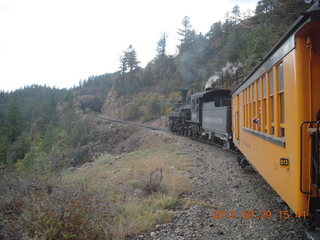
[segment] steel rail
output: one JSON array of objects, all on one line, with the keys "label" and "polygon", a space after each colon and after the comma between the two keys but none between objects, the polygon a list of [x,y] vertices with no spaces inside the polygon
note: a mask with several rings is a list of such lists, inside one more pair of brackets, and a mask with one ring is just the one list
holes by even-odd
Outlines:
[{"label": "steel rail", "polygon": [[126,121],[117,119],[110,118],[102,116],[99,116],[96,118],[107,121],[112,122],[123,124],[130,125],[134,126],[139,127],[145,128],[158,131],[169,132],[169,130],[165,128],[158,127],[145,124],[143,124],[135,122]]}]

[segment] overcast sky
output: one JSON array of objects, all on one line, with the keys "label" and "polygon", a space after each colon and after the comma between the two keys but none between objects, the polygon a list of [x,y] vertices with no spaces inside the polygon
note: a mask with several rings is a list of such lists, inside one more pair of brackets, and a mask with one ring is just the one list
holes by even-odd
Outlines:
[{"label": "overcast sky", "polygon": [[155,49],[162,32],[166,32],[168,36],[168,54],[175,54],[179,36],[176,32],[180,26],[184,16],[190,17],[191,24],[196,31],[204,33],[208,32],[212,24],[219,20],[224,20],[225,14],[238,4],[242,12],[255,9],[257,0],[139,0],[50,0],[0,0],[0,90],[12,90],[32,84],[45,84],[62,88],[77,85],[80,79],[85,79],[91,75],[97,75],[109,72],[119,71],[119,57],[131,43],[136,51],[142,67],[152,60],[156,53]]}]

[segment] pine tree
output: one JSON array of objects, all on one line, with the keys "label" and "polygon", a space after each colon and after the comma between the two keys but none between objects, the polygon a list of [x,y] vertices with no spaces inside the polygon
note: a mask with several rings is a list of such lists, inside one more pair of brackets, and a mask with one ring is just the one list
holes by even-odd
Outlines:
[{"label": "pine tree", "polygon": [[257,15],[270,12],[271,11],[274,9],[274,6],[276,2],[276,0],[259,0],[257,4],[256,9],[255,11]]},{"label": "pine tree", "polygon": [[132,45],[130,45],[127,49],[127,50],[123,52],[122,56],[120,58],[120,68],[121,74],[125,74],[129,69],[129,73],[131,73],[135,70],[139,68],[139,64],[140,62],[138,61],[136,52]]},{"label": "pine tree", "polygon": [[177,33],[182,37],[180,40],[180,45],[178,46],[179,50],[179,54],[180,54],[187,51],[191,49],[193,43],[196,39],[197,35],[195,31],[195,30],[192,29],[192,25],[190,23],[190,18],[186,16],[185,16],[182,21],[183,28],[182,29],[178,29]]},{"label": "pine tree", "polygon": [[22,130],[21,118],[18,105],[16,98],[17,97],[13,97],[12,101],[9,103],[6,116],[6,128],[5,126],[6,131],[6,135],[9,142],[12,143],[17,139],[20,134]]},{"label": "pine tree", "polygon": [[190,18],[187,16],[185,16],[182,21],[183,28],[182,29],[178,29],[177,33],[183,38],[180,39],[181,43],[181,44],[185,41],[185,37],[186,38],[189,31],[191,31],[192,26],[190,22]]},{"label": "pine tree", "polygon": [[120,58],[120,71],[121,75],[124,75],[126,73],[127,69],[127,63],[126,58],[124,53]]},{"label": "pine tree", "polygon": [[217,22],[212,25],[210,30],[206,36],[208,39],[210,43],[210,45],[209,45],[211,49],[221,49],[222,47],[224,38],[223,33],[222,24],[220,20],[219,22]]},{"label": "pine tree", "polygon": [[162,33],[161,37],[157,44],[157,50],[156,48],[158,55],[159,56],[164,56],[166,53],[166,41],[167,37],[166,33]]},{"label": "pine tree", "polygon": [[234,24],[238,24],[241,20],[241,16],[240,7],[237,5],[235,5],[232,10],[231,13],[231,17],[230,17],[232,21]]},{"label": "pine tree", "polygon": [[131,73],[139,67],[138,65],[140,62],[138,61],[136,52],[132,45],[130,45],[126,51],[125,53],[125,57],[127,62],[127,65],[129,69],[129,73]]}]

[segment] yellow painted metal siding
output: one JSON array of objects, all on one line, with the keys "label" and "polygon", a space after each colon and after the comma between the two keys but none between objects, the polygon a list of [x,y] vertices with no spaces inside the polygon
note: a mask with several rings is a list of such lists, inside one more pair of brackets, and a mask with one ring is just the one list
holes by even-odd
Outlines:
[{"label": "yellow painted metal siding", "polygon": [[[265,179],[274,189],[289,205],[294,211],[306,211],[306,203],[302,201],[295,201],[300,194],[299,191],[299,179],[297,175],[299,172],[298,164],[299,165],[297,142],[297,138],[295,136],[295,131],[287,131],[287,134],[285,138],[285,148],[267,141],[262,138],[244,130],[243,125],[243,121],[240,121],[240,143],[235,143],[240,150],[254,166]],[[283,59],[284,66],[285,86],[285,103],[288,103],[285,109],[285,118],[287,120],[286,124],[288,129],[295,129],[297,120],[295,113],[296,98],[294,96],[294,87],[292,83],[295,81],[294,71],[295,55],[294,51],[293,51]],[[288,158],[290,163],[289,168],[280,168],[280,158]],[[277,126],[279,115],[278,104],[275,108],[275,125]],[[274,95],[276,95],[278,89],[277,84],[275,84]],[[240,94],[240,100],[243,93],[242,91]],[[275,97],[275,102],[277,102],[278,97]],[[275,134],[279,134],[279,131],[275,131]],[[240,119],[244,119],[241,116],[242,112],[240,114]],[[267,118],[269,119],[268,123],[270,123],[271,118]],[[269,94],[268,89],[265,93]]]}]

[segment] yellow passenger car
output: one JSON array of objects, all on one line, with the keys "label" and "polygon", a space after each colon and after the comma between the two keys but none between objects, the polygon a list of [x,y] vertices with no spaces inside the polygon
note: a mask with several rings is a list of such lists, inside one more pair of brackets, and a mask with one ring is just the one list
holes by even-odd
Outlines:
[{"label": "yellow passenger car", "polygon": [[317,114],[320,108],[320,6],[317,2],[307,12],[300,16],[287,32],[271,50],[264,59],[251,73],[232,93],[233,142],[240,151],[290,207],[296,214],[311,216],[315,221],[315,226],[319,231],[320,225],[320,200],[319,156],[316,155],[318,147],[317,132],[312,137],[307,131],[309,127],[316,127],[317,123],[309,123],[317,121]]}]

